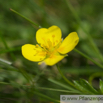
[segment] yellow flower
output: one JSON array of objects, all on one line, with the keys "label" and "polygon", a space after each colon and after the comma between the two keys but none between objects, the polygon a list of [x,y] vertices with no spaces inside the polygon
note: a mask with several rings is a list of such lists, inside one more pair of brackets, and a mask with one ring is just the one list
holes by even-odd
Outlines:
[{"label": "yellow flower", "polygon": [[47,29],[48,28],[40,28],[36,33],[36,39],[38,43],[39,44],[34,45],[30,44],[26,44],[22,46],[22,55],[27,59],[31,61],[38,62],[39,62],[39,64],[43,63],[43,61],[46,65],[50,65],[51,66],[55,64],[64,58],[67,54],[69,52],[74,49],[74,47],[78,44],[79,38],[76,32],[73,32],[68,35],[63,41],[62,38],[62,34],[60,28],[57,26],[54,25],[52,26],[51,27]]}]

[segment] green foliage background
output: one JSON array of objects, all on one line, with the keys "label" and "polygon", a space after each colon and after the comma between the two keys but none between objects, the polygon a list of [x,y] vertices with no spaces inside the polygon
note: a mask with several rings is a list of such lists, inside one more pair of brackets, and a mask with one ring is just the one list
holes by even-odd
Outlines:
[{"label": "green foliage background", "polygon": [[[21,46],[27,43],[36,44],[36,40],[35,35],[38,28],[20,16],[11,11],[10,8],[14,9],[21,14],[39,25],[47,28],[53,25],[57,25],[61,28],[63,37],[64,38],[71,32],[76,31],[78,34],[80,39],[79,44],[75,47],[93,60],[102,65],[103,63],[102,52],[103,54],[103,1],[101,0],[45,0],[0,0],[0,103],[56,103],[55,99],[59,101],[60,94],[101,94],[103,93],[103,84],[102,80],[103,70],[103,66],[98,66],[88,59],[82,55],[75,51],[68,53],[69,56],[62,60],[58,64],[62,72],[68,80],[73,81],[78,88],[84,87],[81,93],[75,89],[71,89],[71,86],[64,81],[57,69],[56,66],[48,67],[50,66],[38,66],[38,64],[34,62],[29,61],[24,58],[21,53]],[[89,82],[86,87],[82,85],[86,83],[85,79]],[[12,63],[11,65],[2,60],[6,60]],[[31,78],[34,84],[35,85],[31,85]],[[88,89],[92,93],[87,92]],[[61,92],[60,90],[65,90]],[[95,89],[94,91],[93,86]]]}]

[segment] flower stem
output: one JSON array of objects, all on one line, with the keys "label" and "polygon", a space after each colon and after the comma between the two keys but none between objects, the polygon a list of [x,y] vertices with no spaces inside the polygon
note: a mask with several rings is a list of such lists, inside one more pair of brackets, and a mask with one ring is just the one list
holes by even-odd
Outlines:
[{"label": "flower stem", "polygon": [[39,89],[52,91],[60,92],[73,93],[80,93],[78,92],[71,91],[58,89],[51,88],[39,87],[36,88]]},{"label": "flower stem", "polygon": [[28,21],[32,24],[39,28],[41,28],[41,26],[35,23],[29,19],[22,15],[16,11],[10,8],[10,10],[20,16]]},{"label": "flower stem", "polygon": [[65,77],[57,64],[56,65],[58,70],[62,77],[68,84],[77,89],[78,89],[74,84]]},{"label": "flower stem", "polygon": [[54,102],[56,103],[60,103],[59,100],[56,100],[48,96],[36,91],[32,91],[33,93],[34,94],[41,97]]}]

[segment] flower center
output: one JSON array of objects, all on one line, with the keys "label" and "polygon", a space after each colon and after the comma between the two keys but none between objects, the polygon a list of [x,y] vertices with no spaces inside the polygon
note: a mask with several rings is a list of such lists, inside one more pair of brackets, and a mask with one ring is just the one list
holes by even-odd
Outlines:
[{"label": "flower center", "polygon": [[47,39],[43,38],[42,38],[44,42],[44,44],[40,45],[44,52],[46,52],[46,57],[51,57],[58,52],[57,51],[57,50],[61,44],[62,40],[63,39],[57,40],[55,39],[55,35],[52,35],[52,38],[49,39],[45,38]]}]

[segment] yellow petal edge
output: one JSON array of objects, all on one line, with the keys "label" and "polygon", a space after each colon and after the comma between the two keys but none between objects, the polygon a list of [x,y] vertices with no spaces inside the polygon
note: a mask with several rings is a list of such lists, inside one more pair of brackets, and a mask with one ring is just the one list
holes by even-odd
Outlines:
[{"label": "yellow petal edge", "polygon": [[52,25],[54,26],[52,26],[47,29],[48,28],[43,28],[39,29],[36,33],[36,39],[38,43],[38,44],[48,46],[48,41],[51,41],[53,44],[55,42],[54,46],[57,45],[60,40],[62,35],[61,30],[58,26]]},{"label": "yellow petal edge", "polygon": [[73,32],[71,33],[64,39],[62,43],[58,49],[58,52],[62,54],[65,54],[73,50],[78,43],[79,42],[79,38],[76,32]]},{"label": "yellow petal edge", "polygon": [[37,62],[41,61],[46,57],[46,53],[42,51],[42,49],[38,47],[34,46],[36,45],[28,44],[26,44],[22,46],[22,55],[27,59],[31,61]]}]

